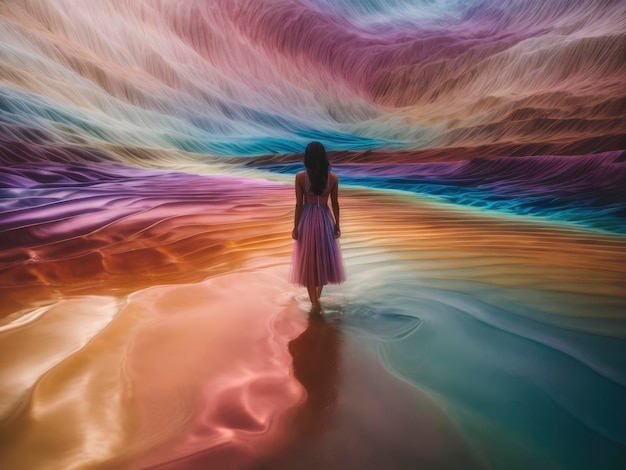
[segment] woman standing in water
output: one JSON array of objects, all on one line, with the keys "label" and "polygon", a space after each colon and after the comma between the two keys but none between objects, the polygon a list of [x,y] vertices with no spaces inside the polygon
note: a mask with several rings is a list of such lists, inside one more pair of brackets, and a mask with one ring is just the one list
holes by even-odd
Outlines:
[{"label": "woman standing in water", "polygon": [[[294,226],[292,237],[296,240],[292,258],[290,282],[306,287],[312,304],[318,305],[324,284],[341,284],[345,279],[344,268],[340,250],[337,240],[340,236],[338,192],[338,176],[329,170],[329,164],[324,146],[318,142],[310,142],[306,148],[304,158],[305,171],[298,172],[295,179],[296,203]],[[327,203],[330,195],[332,215]]]}]

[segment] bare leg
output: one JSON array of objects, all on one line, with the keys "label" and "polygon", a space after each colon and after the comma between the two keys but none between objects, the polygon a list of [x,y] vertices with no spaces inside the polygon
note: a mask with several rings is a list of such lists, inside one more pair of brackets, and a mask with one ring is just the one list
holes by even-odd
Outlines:
[{"label": "bare leg", "polygon": [[315,285],[311,284],[307,285],[307,289],[310,300],[313,305],[319,304],[319,302],[317,294],[317,288]]},{"label": "bare leg", "polygon": [[317,286],[316,289],[317,298],[319,299],[321,297],[322,291],[322,290],[324,286],[323,285],[321,286]]}]

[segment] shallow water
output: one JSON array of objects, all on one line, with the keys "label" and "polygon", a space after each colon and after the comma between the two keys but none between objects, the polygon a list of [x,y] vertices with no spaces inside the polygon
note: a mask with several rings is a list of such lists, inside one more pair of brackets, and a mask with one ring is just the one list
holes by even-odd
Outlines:
[{"label": "shallow water", "polygon": [[2,325],[0,330],[1,456],[6,468],[382,468],[485,468],[618,468],[625,462],[626,332],[624,327],[626,242],[621,236],[505,215],[488,215],[413,196],[350,188],[342,190],[342,245],[349,281],[325,289],[322,314],[311,312],[305,290],[287,284],[291,247],[292,188],[276,182],[229,177],[141,172],[143,184],[121,173],[107,181],[71,182],[22,189],[26,204],[21,210],[19,200],[3,217]]}]

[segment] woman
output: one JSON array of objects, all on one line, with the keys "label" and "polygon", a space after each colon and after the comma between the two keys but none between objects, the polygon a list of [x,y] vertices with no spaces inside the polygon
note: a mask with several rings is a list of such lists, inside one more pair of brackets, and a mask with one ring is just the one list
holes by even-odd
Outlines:
[{"label": "woman", "polygon": [[[292,237],[296,240],[292,258],[290,282],[306,287],[312,305],[318,305],[324,284],[341,284],[345,279],[342,257],[337,240],[340,236],[338,193],[338,176],[329,170],[329,164],[324,146],[318,142],[310,142],[306,148],[304,158],[305,170],[298,173],[295,178],[296,204],[294,226]],[[332,215],[327,203],[329,195],[331,200]]]}]

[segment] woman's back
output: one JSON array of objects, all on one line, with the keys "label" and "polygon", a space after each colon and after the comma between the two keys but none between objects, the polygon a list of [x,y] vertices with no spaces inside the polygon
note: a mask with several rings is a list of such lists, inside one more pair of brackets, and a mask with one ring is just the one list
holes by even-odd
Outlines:
[{"label": "woman's back", "polygon": [[308,171],[301,172],[304,173],[304,183],[303,187],[304,189],[305,203],[310,204],[314,203],[321,204],[327,204],[328,198],[331,191],[334,179],[336,185],[336,175],[329,171],[328,174],[326,184],[321,194],[315,194],[312,189],[312,185],[310,179]]}]

